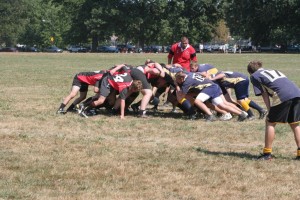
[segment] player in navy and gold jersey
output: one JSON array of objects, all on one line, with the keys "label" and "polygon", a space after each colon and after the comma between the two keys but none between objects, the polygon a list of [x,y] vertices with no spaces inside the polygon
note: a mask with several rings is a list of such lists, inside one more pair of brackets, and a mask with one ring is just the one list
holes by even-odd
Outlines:
[{"label": "player in navy and gold jersey", "polygon": [[[98,83],[103,77],[107,71],[105,70],[100,70],[102,71],[86,72],[81,72],[77,74],[74,76],[71,90],[70,94],[66,97],[64,98],[63,103],[62,103],[57,111],[57,113],[62,114],[64,114],[69,111],[73,111],[76,105],[85,99],[88,91],[88,86],[90,85],[95,86],[95,90],[93,91],[98,92],[98,86],[97,88]],[[77,92],[80,92],[80,96],[76,99],[74,101],[65,112],[64,108],[69,102],[71,100],[79,93]]]},{"label": "player in navy and gold jersey", "polygon": [[207,77],[213,75],[215,75],[218,71],[218,69],[214,66],[210,64],[197,64],[197,62],[193,62],[193,60],[190,65],[191,72],[196,72],[201,74],[202,76]]},{"label": "player in navy and gold jersey", "polygon": [[215,74],[215,75],[211,77],[211,75],[209,78],[217,83],[221,88],[223,92],[224,96],[230,96],[226,99],[231,99],[231,96],[226,89],[228,88],[232,88],[234,90],[237,101],[248,114],[248,119],[254,119],[254,115],[251,109],[249,108],[251,107],[255,109],[259,112],[259,119],[263,119],[264,117],[267,113],[267,111],[257,104],[252,100],[249,99],[249,86],[250,82],[248,77],[244,74],[238,72],[226,71],[220,71]]},{"label": "player in navy and gold jersey", "polygon": [[207,121],[214,121],[215,119],[210,109],[203,103],[208,100],[211,100],[214,105],[219,108],[235,114],[239,115],[239,121],[242,121],[246,119],[248,114],[246,112],[242,111],[236,107],[232,107],[225,104],[221,96],[222,94],[220,87],[212,81],[203,77],[199,74],[195,73],[190,73],[186,74],[182,72],[178,72],[176,75],[176,81],[179,87],[177,87],[178,100],[180,104],[184,103],[189,100],[185,98],[188,92],[196,93],[196,97],[194,103],[195,105],[207,114]]},{"label": "player in navy and gold jersey", "polygon": [[[265,135],[265,145],[263,150],[263,154],[258,159],[264,160],[268,160],[272,159],[272,144],[275,137],[275,127],[277,123],[288,123],[293,131],[297,147],[297,155],[296,159],[300,160],[300,128],[299,124],[300,120],[300,90],[298,86],[287,78],[283,73],[277,70],[268,69],[264,69],[261,61],[252,61],[248,64],[247,69],[251,77],[251,81],[253,85],[255,95],[261,95],[267,107],[269,112],[267,116],[266,122]],[[270,97],[273,99],[271,103]]]}]

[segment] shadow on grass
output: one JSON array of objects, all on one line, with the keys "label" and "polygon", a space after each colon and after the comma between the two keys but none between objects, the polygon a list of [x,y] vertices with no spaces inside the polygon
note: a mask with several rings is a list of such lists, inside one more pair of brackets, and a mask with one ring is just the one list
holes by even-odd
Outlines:
[{"label": "shadow on grass", "polygon": [[254,155],[244,152],[245,153],[231,152],[223,152],[215,151],[217,152],[207,150],[200,147],[199,147],[195,149],[197,150],[195,151],[200,152],[208,155],[219,156],[228,156],[241,158],[251,160],[255,160],[258,156],[259,155]]}]

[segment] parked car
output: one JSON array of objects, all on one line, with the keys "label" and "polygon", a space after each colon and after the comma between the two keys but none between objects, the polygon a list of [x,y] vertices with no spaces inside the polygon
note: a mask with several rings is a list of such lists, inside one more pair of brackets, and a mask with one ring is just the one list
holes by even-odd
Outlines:
[{"label": "parked car", "polygon": [[1,52],[18,52],[17,48],[13,47],[3,47],[1,50]]},{"label": "parked car", "polygon": [[136,52],[136,47],[134,45],[126,44],[120,44],[118,45],[117,46],[117,47],[119,51],[119,52],[124,53],[129,53]]},{"label": "parked car", "polygon": [[152,45],[144,47],[144,50],[142,50],[146,53],[161,53],[163,51],[162,48],[163,50],[162,46],[156,45]]},{"label": "parked car", "polygon": [[62,53],[63,51],[63,50],[55,46],[51,46],[46,48],[45,47],[44,52],[58,53]]},{"label": "parked car", "polygon": [[71,54],[72,52],[76,53],[83,52],[83,53],[87,52],[87,48],[83,47],[84,46],[79,46],[75,45],[77,46],[70,46],[68,49],[68,50]]},{"label": "parked car", "polygon": [[291,45],[287,46],[286,52],[287,51],[289,53],[300,53],[300,44],[295,44],[297,45]]},{"label": "parked car", "polygon": [[28,46],[22,46],[24,47],[19,47],[18,50],[20,52],[39,52],[39,51],[36,47]]},{"label": "parked car", "polygon": [[119,53],[119,49],[115,46],[100,46],[97,48],[97,52],[110,53]]}]

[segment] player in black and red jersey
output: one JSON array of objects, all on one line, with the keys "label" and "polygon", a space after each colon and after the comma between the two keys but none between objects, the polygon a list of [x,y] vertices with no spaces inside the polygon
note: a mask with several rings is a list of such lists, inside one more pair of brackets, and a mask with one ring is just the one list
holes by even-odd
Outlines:
[{"label": "player in black and red jersey", "polygon": [[[90,85],[95,86],[94,91],[98,93],[99,88],[97,87],[98,83],[103,77],[107,71],[105,70],[100,70],[102,71],[86,72],[81,72],[77,74],[74,76],[71,90],[70,94],[66,97],[65,97],[58,110],[57,111],[58,114],[65,114],[66,112],[73,111],[76,105],[85,99],[88,91],[88,86]],[[74,101],[65,112],[64,108],[78,93],[79,91],[81,93],[80,94],[78,98],[74,100]]]},{"label": "player in black and red jersey", "polygon": [[121,116],[120,114],[121,119],[124,119],[125,111],[125,99],[131,94],[129,93],[140,91],[142,87],[142,84],[140,80],[133,80],[129,73],[127,72],[119,73],[121,72],[114,72],[114,70],[112,70],[109,74],[102,79],[101,84],[99,97],[95,100],[84,102],[84,103],[80,105],[80,107],[79,114],[82,116],[86,117],[86,116],[85,112],[91,108],[99,106],[104,103],[104,102],[109,95],[115,96],[118,92],[119,93],[120,103],[120,108]]}]

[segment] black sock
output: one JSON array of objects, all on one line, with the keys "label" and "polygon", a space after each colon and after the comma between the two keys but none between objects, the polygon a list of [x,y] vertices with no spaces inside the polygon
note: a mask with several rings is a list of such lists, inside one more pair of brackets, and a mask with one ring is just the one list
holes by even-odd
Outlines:
[{"label": "black sock", "polygon": [[62,109],[64,109],[66,105],[62,103],[61,104],[59,108],[60,109],[64,110]]},{"label": "black sock", "polygon": [[249,104],[249,106],[255,109],[260,112],[262,112],[264,109],[253,101],[251,100]]},{"label": "black sock", "polygon": [[71,104],[67,110],[68,111],[72,111],[74,109],[75,105],[73,104]]},{"label": "black sock", "polygon": [[250,108],[247,112],[248,114],[248,118],[251,117],[255,116],[254,115],[251,109]]}]

